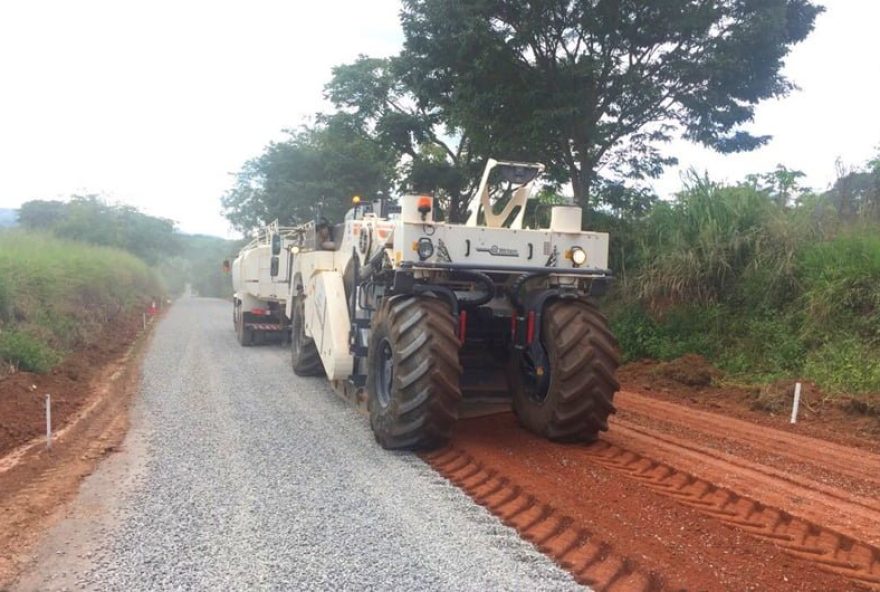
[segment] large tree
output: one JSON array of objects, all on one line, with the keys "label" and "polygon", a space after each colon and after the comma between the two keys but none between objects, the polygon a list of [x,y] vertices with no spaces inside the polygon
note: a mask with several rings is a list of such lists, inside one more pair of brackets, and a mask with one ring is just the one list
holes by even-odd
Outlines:
[{"label": "large tree", "polygon": [[395,155],[399,162],[396,188],[402,192],[432,193],[439,202],[441,211],[454,223],[466,218],[467,206],[475,191],[482,162],[473,151],[471,137],[457,128],[430,96],[422,97],[410,84],[402,69],[403,65],[398,58],[371,58],[361,55],[355,62],[333,68],[333,77],[325,89],[326,95],[338,109],[352,116],[382,151]]},{"label": "large tree", "polygon": [[794,86],[780,72],[790,47],[807,37],[821,8],[806,0],[413,0],[405,0],[401,18],[406,39],[401,59],[405,82],[418,97],[442,113],[447,123],[466,132],[476,152],[545,160],[558,180],[570,182],[578,202],[589,206],[591,191],[600,182],[656,177],[673,159],[659,148],[678,131],[686,138],[725,153],[756,149],[769,139],[746,130],[758,102],[787,94]]},{"label": "large tree", "polygon": [[283,225],[299,224],[321,216],[333,221],[340,220],[355,195],[370,197],[389,192],[394,174],[395,157],[371,139],[356,118],[343,113],[320,117],[315,125],[291,132],[285,141],[271,143],[260,156],[247,162],[237,175],[236,184],[221,199],[225,215],[235,228],[246,233],[277,219]]}]

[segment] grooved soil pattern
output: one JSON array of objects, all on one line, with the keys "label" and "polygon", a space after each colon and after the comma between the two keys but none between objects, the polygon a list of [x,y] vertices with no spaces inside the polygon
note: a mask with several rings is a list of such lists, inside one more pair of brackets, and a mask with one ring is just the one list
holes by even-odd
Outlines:
[{"label": "grooved soil pattern", "polygon": [[621,412],[601,440],[593,445],[558,445],[536,437],[521,429],[510,413],[461,421],[449,447],[424,456],[427,462],[573,574],[577,581],[599,590],[880,590],[880,502],[876,497],[880,456],[839,445],[621,392],[618,402]]}]

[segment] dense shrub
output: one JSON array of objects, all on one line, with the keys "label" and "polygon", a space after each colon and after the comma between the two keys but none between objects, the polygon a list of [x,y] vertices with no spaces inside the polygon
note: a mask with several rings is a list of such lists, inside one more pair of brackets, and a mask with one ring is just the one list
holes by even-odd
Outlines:
[{"label": "dense shrub", "polygon": [[875,345],[880,345],[880,228],[875,227],[849,232],[829,241],[813,245],[803,250],[798,260],[799,274],[803,287],[803,303],[806,315],[804,329],[807,337],[812,341],[822,342],[828,337],[835,338],[837,334],[853,332],[855,336]]},{"label": "dense shrub", "polygon": [[677,202],[658,204],[640,228],[639,267],[632,276],[634,281],[630,286],[640,300],[659,305],[717,302],[730,299],[734,295],[748,295],[753,305],[773,300],[791,288],[794,282],[794,255],[799,246],[810,239],[812,232],[794,228],[796,222],[763,193],[748,186],[723,187],[704,179],[695,179],[691,186],[678,195]]},{"label": "dense shrub", "polygon": [[645,358],[667,360],[689,353],[701,354],[731,374],[746,380],[765,381],[795,377],[814,381],[829,392],[880,392],[880,226],[864,221],[858,226],[841,222],[829,198],[804,194],[797,207],[784,207],[765,192],[748,185],[722,186],[697,177],[673,202],[657,204],[645,218],[629,225],[631,247],[626,269],[616,268],[620,280],[607,305],[626,360]]}]

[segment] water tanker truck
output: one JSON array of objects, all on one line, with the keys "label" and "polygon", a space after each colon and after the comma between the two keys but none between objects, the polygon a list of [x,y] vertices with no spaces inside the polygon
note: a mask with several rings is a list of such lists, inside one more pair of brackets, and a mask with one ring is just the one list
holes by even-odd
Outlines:
[{"label": "water tanker truck", "polygon": [[290,322],[285,313],[285,305],[288,294],[291,262],[290,249],[296,230],[291,228],[280,227],[276,221],[259,230],[256,236],[241,249],[231,266],[233,286],[233,321],[237,338],[242,347],[264,343],[266,335],[277,334],[284,340],[289,338]]},{"label": "water tanker truck", "polygon": [[[505,396],[523,427],[545,437],[561,441],[592,441],[606,428],[618,384],[615,374],[619,361],[617,343],[594,299],[606,290],[612,278],[608,268],[609,235],[581,230],[582,209],[569,205],[553,206],[548,228],[524,228],[528,200],[544,167],[537,163],[488,161],[466,224],[440,222],[432,196],[404,195],[397,213],[384,204],[357,204],[337,226],[309,222],[289,234],[291,260],[283,315],[291,321],[292,371],[303,376],[325,376],[342,395],[366,404],[376,441],[390,449],[432,448],[447,440],[463,400]],[[243,310],[253,310],[254,299],[242,300]],[[244,327],[253,319],[243,312]]]}]

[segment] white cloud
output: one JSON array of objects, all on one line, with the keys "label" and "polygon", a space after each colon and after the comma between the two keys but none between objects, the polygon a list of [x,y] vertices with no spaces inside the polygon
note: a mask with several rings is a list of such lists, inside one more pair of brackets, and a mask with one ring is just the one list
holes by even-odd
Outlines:
[{"label": "white cloud", "polygon": [[99,192],[157,214],[177,220],[184,231],[226,234],[229,228],[219,213],[219,196],[230,186],[232,173],[286,127],[293,127],[322,107],[322,88],[333,65],[350,61],[359,53],[383,55],[395,52],[401,43],[395,0],[364,2],[64,2],[17,2],[0,4],[0,206],[13,207],[33,198],[55,198],[82,191]]}]

